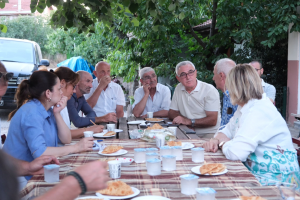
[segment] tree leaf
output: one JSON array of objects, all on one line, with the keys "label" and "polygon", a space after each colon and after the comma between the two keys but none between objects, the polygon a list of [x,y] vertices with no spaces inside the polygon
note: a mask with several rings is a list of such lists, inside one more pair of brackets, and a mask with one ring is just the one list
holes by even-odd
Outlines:
[{"label": "tree leaf", "polygon": [[6,26],[2,24],[0,24],[0,28],[1,32],[6,33],[7,31],[7,26]]},{"label": "tree leaf", "polygon": [[128,7],[129,6],[131,1],[129,0],[123,0],[122,3],[125,7]]},{"label": "tree leaf", "polygon": [[176,5],[174,4],[170,4],[168,8],[170,12],[171,11],[174,11],[176,9]]},{"label": "tree leaf", "polygon": [[148,4],[148,8],[149,10],[153,10],[156,9],[155,4],[150,0]]},{"label": "tree leaf", "polygon": [[185,16],[184,12],[181,12],[179,15],[179,19],[181,20],[185,18]]},{"label": "tree leaf", "polygon": [[150,14],[152,17],[156,17],[157,15],[157,14],[156,10],[150,10]]},{"label": "tree leaf", "polygon": [[160,0],[158,1],[160,6],[161,6],[165,4],[167,0]]},{"label": "tree leaf", "polygon": [[159,25],[155,25],[157,26],[153,26],[152,29],[153,31],[157,32],[158,30]]},{"label": "tree leaf", "polygon": [[130,12],[132,13],[136,13],[138,9],[139,5],[138,3],[131,3],[129,7]]},{"label": "tree leaf", "polygon": [[2,10],[5,6],[5,2],[0,2],[0,7]]},{"label": "tree leaf", "polygon": [[133,18],[131,21],[134,25],[135,26],[139,26],[139,20],[138,22],[137,18]]}]

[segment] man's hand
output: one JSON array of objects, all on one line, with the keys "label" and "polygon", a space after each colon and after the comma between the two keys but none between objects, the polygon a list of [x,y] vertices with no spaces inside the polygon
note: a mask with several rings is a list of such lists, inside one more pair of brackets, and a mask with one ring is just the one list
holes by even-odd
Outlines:
[{"label": "man's hand", "polygon": [[148,95],[150,94],[150,90],[151,86],[149,84],[145,84],[144,86],[143,84],[143,88],[145,95],[149,96]]},{"label": "man's hand", "polygon": [[112,122],[117,123],[117,118],[116,113],[109,113],[104,116],[106,122]]},{"label": "man's hand", "polygon": [[59,164],[59,162],[55,156],[45,155],[44,155],[37,158],[28,164],[28,174],[33,175],[39,174],[43,174],[44,170],[43,166],[45,165],[52,164]]},{"label": "man's hand", "polygon": [[173,119],[173,124],[180,124],[187,125],[191,125],[191,120],[186,118],[182,116],[178,116]]},{"label": "man's hand", "polygon": [[107,186],[106,184],[109,179],[107,169],[107,162],[95,161],[81,166],[75,169],[75,173],[76,171],[83,179],[87,187],[87,191],[96,191],[101,189],[105,189]]},{"label": "man's hand", "polygon": [[203,148],[204,148],[206,152],[214,152],[214,153],[218,150],[219,140],[215,138],[212,138],[211,140],[205,143],[204,142]]},{"label": "man's hand", "polygon": [[99,133],[103,132],[104,126],[100,125],[93,125],[95,126],[90,126],[92,127],[86,128],[90,131],[93,131],[95,133]]},{"label": "man's hand", "polygon": [[94,138],[92,137],[88,137],[81,139],[77,144],[76,142],[77,148],[77,152],[93,151],[92,150],[93,146],[94,142],[93,143]]},{"label": "man's hand", "polygon": [[111,80],[110,76],[107,75],[107,76],[102,77],[99,83],[99,87],[102,87],[100,88],[105,89],[111,81]]}]

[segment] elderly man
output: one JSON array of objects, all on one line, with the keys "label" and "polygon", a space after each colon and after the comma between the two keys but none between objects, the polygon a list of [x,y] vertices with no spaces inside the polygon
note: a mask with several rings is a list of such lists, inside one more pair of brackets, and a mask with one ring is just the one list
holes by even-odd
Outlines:
[{"label": "elderly man", "polygon": [[[110,121],[113,122],[117,122],[115,114],[111,114],[103,117],[97,117],[96,114],[91,107],[86,101],[83,95],[89,93],[92,87],[92,82],[93,80],[92,75],[85,71],[79,71],[77,72],[80,76],[80,80],[77,86],[76,87],[76,93],[73,94],[71,98],[67,103],[67,106],[70,120],[72,121],[75,126],[79,128],[82,127],[93,125],[92,121],[96,123],[106,122]],[[82,111],[85,116],[86,117],[81,117],[77,112]]]},{"label": "elderly man", "polygon": [[[270,84],[263,82],[265,81],[261,78],[263,90],[265,94],[266,92],[267,97],[271,100],[272,103],[274,103],[276,94],[276,90],[274,86]],[[258,61],[253,61],[249,63],[250,65],[254,67],[260,77],[261,77],[264,71],[263,67],[262,69],[262,64]]]},{"label": "elderly man", "polygon": [[173,123],[180,124],[189,125],[195,128],[196,132],[200,137],[207,138],[211,138],[218,129],[220,124],[220,99],[218,91],[210,84],[205,83],[200,81],[196,79],[197,73],[194,64],[189,61],[184,61],[177,64],[176,69],[176,79],[180,82],[175,89],[174,95],[171,104],[169,112],[169,118],[173,119]]},{"label": "elderly man", "polygon": [[226,90],[225,85],[226,77],[230,70],[236,66],[236,63],[232,60],[228,58],[225,58],[218,60],[214,68],[213,74],[214,73],[213,79],[216,85],[216,88],[222,91],[223,93],[223,104],[222,108],[221,127],[222,127],[228,123],[230,119],[234,114],[237,109],[238,105],[232,105],[229,94],[228,90]]},{"label": "elderly man", "polygon": [[140,80],[142,87],[138,88],[135,92],[134,97],[135,100],[133,106],[133,113],[135,117],[140,117],[145,118],[147,112],[153,112],[153,117],[167,117],[171,101],[171,94],[169,88],[157,82],[157,77],[154,70],[150,67],[146,67],[140,70]]},{"label": "elderly man", "polygon": [[123,117],[124,115],[123,107],[125,106],[125,99],[123,91],[121,86],[111,81],[110,74],[110,65],[106,62],[101,61],[96,64],[94,74],[97,78],[93,80],[91,92],[85,95],[85,99],[86,97],[88,103],[93,109],[98,117],[103,117],[108,119],[112,116],[119,118]]}]

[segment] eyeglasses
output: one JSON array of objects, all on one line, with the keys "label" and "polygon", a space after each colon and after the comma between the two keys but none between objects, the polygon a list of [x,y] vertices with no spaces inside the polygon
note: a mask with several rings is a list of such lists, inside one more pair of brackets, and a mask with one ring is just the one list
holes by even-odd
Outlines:
[{"label": "eyeglasses", "polygon": [[146,81],[151,79],[152,77],[153,79],[157,77],[156,74],[152,74],[151,76],[146,76],[143,78],[142,79]]},{"label": "eyeglasses", "polygon": [[180,78],[187,78],[187,76],[192,76],[194,74],[195,70],[191,70],[187,73],[184,72],[179,75]]},{"label": "eyeglasses", "polygon": [[0,79],[3,75],[4,80],[8,81],[13,77],[13,73],[11,72],[3,73],[5,72],[0,72]]}]

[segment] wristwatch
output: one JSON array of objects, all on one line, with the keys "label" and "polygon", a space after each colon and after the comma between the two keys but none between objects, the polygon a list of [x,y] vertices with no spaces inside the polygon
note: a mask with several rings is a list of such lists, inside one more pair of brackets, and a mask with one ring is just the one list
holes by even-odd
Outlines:
[{"label": "wristwatch", "polygon": [[222,149],[222,148],[225,143],[225,141],[221,141],[223,142],[220,142],[218,146],[219,146],[220,149]]},{"label": "wristwatch", "polygon": [[191,126],[194,127],[195,125],[195,119],[191,119]]}]

